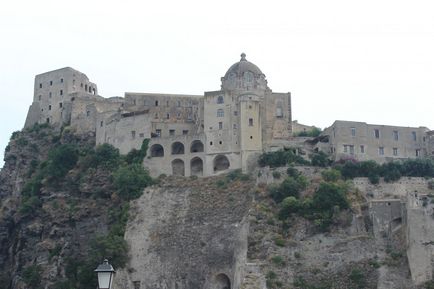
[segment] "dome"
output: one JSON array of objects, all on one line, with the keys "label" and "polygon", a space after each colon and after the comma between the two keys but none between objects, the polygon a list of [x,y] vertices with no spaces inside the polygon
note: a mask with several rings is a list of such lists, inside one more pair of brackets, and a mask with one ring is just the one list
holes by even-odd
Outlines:
[{"label": "dome", "polygon": [[256,76],[263,75],[262,71],[254,64],[246,60],[246,54],[242,52],[240,61],[232,65],[228,70],[225,75],[225,78],[232,74],[234,74],[238,76],[242,76],[245,72],[249,71],[256,75]]},{"label": "dome", "polygon": [[234,64],[229,68],[224,77],[221,78],[222,84],[222,89],[227,90],[233,91],[237,90],[244,91],[259,90],[263,90],[267,89],[267,82],[265,76],[259,68],[254,64],[246,60],[246,54],[242,52],[240,61]]}]

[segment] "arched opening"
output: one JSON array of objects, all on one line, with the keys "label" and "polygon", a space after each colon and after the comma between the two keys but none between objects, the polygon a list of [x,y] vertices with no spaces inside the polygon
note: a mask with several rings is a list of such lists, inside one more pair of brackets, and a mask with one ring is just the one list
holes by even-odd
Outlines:
[{"label": "arched opening", "polygon": [[191,153],[202,152],[204,152],[204,147],[203,143],[199,140],[196,140],[192,142],[191,147]]},{"label": "arched opening", "polygon": [[203,174],[203,162],[201,158],[197,157],[196,157],[192,159],[190,165],[191,163],[191,175],[200,176],[204,175]]},{"label": "arched opening", "polygon": [[214,172],[221,171],[228,169],[230,165],[230,163],[227,157],[223,155],[219,155],[215,157],[214,162]]},{"label": "arched opening", "polygon": [[172,155],[180,154],[184,154],[184,145],[180,142],[174,142],[172,145]]},{"label": "arched opening", "polygon": [[185,170],[184,161],[180,159],[176,159],[172,161],[172,174],[176,176],[184,176],[185,174]]},{"label": "arched opening", "polygon": [[164,148],[159,144],[153,144],[150,149],[151,157],[163,157],[164,155]]},{"label": "arched opening", "polygon": [[211,289],[231,289],[231,283],[229,277],[225,274],[222,273],[215,276]]}]

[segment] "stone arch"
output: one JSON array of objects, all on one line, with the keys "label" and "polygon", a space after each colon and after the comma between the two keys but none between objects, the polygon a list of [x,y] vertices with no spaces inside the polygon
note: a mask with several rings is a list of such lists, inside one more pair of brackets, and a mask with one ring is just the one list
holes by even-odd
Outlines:
[{"label": "stone arch", "polygon": [[204,175],[203,174],[203,161],[202,159],[198,157],[195,157],[190,161],[191,175],[200,176]]},{"label": "stone arch", "polygon": [[155,144],[151,146],[150,151],[151,157],[163,157],[164,155],[164,149],[162,145],[158,144]]},{"label": "stone arch", "polygon": [[190,152],[193,153],[200,152],[204,152],[204,147],[203,143],[199,140],[195,140],[191,143],[191,147]]},{"label": "stone arch", "polygon": [[176,159],[172,161],[172,174],[176,176],[184,176],[185,174],[185,168],[184,161],[180,159]]},{"label": "stone arch", "polygon": [[231,283],[229,277],[225,274],[222,273],[215,276],[212,281],[212,285],[211,288],[214,289],[231,289]]},{"label": "stone arch", "polygon": [[224,155],[219,155],[215,157],[214,162],[214,172],[221,171],[228,169],[230,167],[230,163],[228,158]]},{"label": "stone arch", "polygon": [[180,142],[176,142],[172,143],[171,149],[172,155],[183,154],[184,154],[184,144]]}]

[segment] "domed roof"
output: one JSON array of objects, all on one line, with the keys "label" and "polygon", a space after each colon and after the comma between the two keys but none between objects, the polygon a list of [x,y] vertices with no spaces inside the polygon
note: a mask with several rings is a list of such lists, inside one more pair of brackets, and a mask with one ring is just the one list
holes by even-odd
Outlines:
[{"label": "domed roof", "polygon": [[225,78],[232,74],[234,74],[238,76],[243,76],[244,72],[249,71],[256,75],[256,76],[261,75],[263,75],[262,71],[254,64],[246,60],[246,54],[242,52],[240,61],[232,65],[228,70],[225,75]]}]

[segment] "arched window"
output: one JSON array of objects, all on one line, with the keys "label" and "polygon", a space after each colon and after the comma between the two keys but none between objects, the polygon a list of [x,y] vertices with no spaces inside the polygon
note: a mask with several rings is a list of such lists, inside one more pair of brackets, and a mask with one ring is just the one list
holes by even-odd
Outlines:
[{"label": "arched window", "polygon": [[212,282],[213,284],[212,288],[221,289],[231,289],[231,283],[229,277],[225,274],[221,273],[214,277]]},{"label": "arched window", "polygon": [[191,171],[191,175],[200,176],[204,175],[203,174],[203,162],[201,158],[197,157],[196,157],[192,159],[190,163]]},{"label": "arched window", "polygon": [[230,163],[227,157],[223,155],[219,155],[215,157],[214,162],[214,172],[221,171],[228,169],[230,167]]},{"label": "arched window", "polygon": [[164,155],[164,148],[159,144],[155,144],[151,146],[150,151],[151,157],[163,157]]},{"label": "arched window", "polygon": [[222,109],[218,109],[217,112],[217,117],[224,117],[224,110]]},{"label": "arched window", "polygon": [[172,155],[180,154],[184,154],[184,145],[180,142],[174,142],[172,145]]},{"label": "arched window", "polygon": [[220,96],[218,96],[217,100],[217,104],[223,104],[224,102],[224,98],[221,94]]},{"label": "arched window", "polygon": [[185,170],[184,161],[180,159],[176,159],[172,161],[172,174],[176,176],[184,176],[185,174]]},{"label": "arched window", "polygon": [[191,145],[191,149],[190,151],[191,153],[202,152],[204,151],[204,147],[203,143],[199,140],[194,140],[196,141],[193,141]]}]

